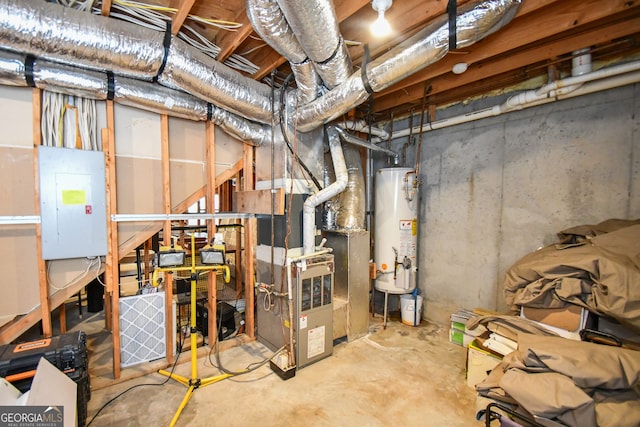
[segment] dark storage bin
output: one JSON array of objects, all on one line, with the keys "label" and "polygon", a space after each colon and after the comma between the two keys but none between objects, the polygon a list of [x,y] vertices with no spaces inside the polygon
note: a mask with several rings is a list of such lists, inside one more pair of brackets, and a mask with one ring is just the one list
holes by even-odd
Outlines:
[{"label": "dark storage bin", "polygon": [[18,344],[9,344],[0,346],[0,376],[4,377],[23,393],[29,390],[40,358],[44,358],[63,372],[77,384],[77,414],[78,426],[84,426],[87,414],[87,403],[91,395],[86,342],[87,338],[83,330],[56,336]]}]

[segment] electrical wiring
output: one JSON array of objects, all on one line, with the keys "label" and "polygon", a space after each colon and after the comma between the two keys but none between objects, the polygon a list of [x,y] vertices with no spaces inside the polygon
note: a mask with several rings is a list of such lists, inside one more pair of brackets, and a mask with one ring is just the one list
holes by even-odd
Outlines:
[{"label": "electrical wiring", "polygon": [[[98,268],[96,271],[96,278],[101,267],[101,261],[99,256],[89,261],[84,271],[77,275],[72,279],[62,286],[57,286],[51,278],[50,273],[52,263],[51,261],[47,262],[47,281],[50,287],[56,290],[63,290],[71,286],[76,283],[80,280],[88,275],[92,267],[97,264]],[[96,264],[96,259],[99,260]]]},{"label": "electrical wiring", "polygon": [[[167,22],[171,18],[161,12],[175,13],[178,9],[151,5],[131,0],[114,0],[110,13],[110,17],[133,23],[149,29],[160,31],[165,31]],[[219,47],[187,24],[183,24],[177,35],[180,39],[209,56],[216,59],[220,51]],[[223,63],[232,68],[251,74],[256,73],[260,68],[239,54],[233,54],[228,58]],[[232,31],[242,26],[242,24],[226,21],[205,18],[189,14],[188,18],[193,21]],[[98,7],[93,7],[92,12],[99,15],[102,10]]]},{"label": "electrical wiring", "polygon": [[[83,150],[97,150],[101,149],[97,140],[97,112],[95,100],[78,97],[68,97],[59,93],[52,92],[43,90],[41,127],[42,135],[42,144],[46,146],[57,147],[75,148],[75,131],[79,132]],[[69,133],[71,137],[65,138],[65,133]],[[76,114],[71,115],[72,111]]]},{"label": "electrical wiring", "polygon": [[[294,150],[288,137],[285,126],[286,124],[284,119],[281,119],[280,122],[281,131],[283,135],[284,140],[289,150],[297,161],[300,166],[307,174],[313,182],[318,189],[318,190],[322,190],[322,187],[319,182],[303,161],[302,161]],[[285,106],[284,97],[287,89],[290,82],[293,78],[293,74],[289,74],[285,79],[280,92],[281,117],[284,117],[284,110]]]},{"label": "electrical wiring", "polygon": [[[279,353],[285,349],[284,346],[275,351],[271,356],[260,361],[251,363],[243,370],[239,371],[232,371],[225,368],[222,365],[219,352],[219,347],[217,339],[219,335],[222,325],[222,316],[219,316],[216,336],[216,340],[210,350],[208,356],[209,363],[216,368],[223,374],[232,375],[228,378],[233,378],[235,376],[243,375],[255,371],[276,357]],[[211,355],[213,352],[215,348],[216,364],[211,359]],[[237,304],[237,299],[233,309]]]},{"label": "electrical wiring", "polygon": [[[132,0],[113,0],[113,4],[116,4],[136,9],[141,9],[166,12],[174,14],[178,12],[178,8],[167,7],[148,4]],[[242,27],[241,23],[229,21],[210,18],[206,18],[196,15],[189,14],[187,18],[204,24],[209,25],[226,30],[234,30]]]},{"label": "electrical wiring", "polygon": [[[92,423],[105,408],[126,393],[134,389],[139,387],[150,386],[160,386],[165,385],[171,378],[170,374],[162,383],[150,383],[138,384],[128,388],[117,395],[108,401],[104,404],[100,408],[96,413],[86,425],[86,427],[92,424]],[[183,334],[181,334],[181,342],[170,373],[173,374],[177,365],[178,360],[183,348],[185,338]]]}]

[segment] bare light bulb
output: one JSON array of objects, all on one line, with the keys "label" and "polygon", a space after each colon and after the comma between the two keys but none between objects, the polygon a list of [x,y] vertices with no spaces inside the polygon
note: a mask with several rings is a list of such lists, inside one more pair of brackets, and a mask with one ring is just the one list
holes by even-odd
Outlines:
[{"label": "bare light bulb", "polygon": [[391,27],[389,23],[385,17],[385,11],[389,9],[392,4],[392,0],[372,0],[372,8],[378,12],[378,18],[371,25],[370,29],[372,33],[375,37],[383,37],[387,36],[392,33]]},{"label": "bare light bulb", "polygon": [[373,35],[377,37],[383,37],[388,36],[391,32],[391,27],[389,23],[386,19],[384,15],[384,10],[378,10],[378,18],[372,23],[370,28]]}]

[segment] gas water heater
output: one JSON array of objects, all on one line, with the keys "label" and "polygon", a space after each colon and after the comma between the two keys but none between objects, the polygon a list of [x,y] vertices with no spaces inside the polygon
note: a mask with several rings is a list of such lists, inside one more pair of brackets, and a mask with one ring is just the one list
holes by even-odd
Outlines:
[{"label": "gas water heater", "polygon": [[417,218],[418,206],[418,189],[415,170],[410,168],[385,168],[377,170],[375,180],[375,227],[374,259],[378,270],[375,285],[376,290],[387,293],[396,294],[403,294],[412,292],[416,286],[417,261],[416,257],[417,247],[418,222]]}]

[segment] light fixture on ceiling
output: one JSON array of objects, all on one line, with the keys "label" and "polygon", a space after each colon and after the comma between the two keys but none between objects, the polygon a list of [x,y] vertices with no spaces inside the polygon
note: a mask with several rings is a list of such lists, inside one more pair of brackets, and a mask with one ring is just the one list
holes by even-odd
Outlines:
[{"label": "light fixture on ceiling", "polygon": [[388,36],[391,32],[391,27],[389,23],[385,17],[385,11],[391,8],[392,0],[372,0],[372,8],[378,12],[378,18],[372,23],[370,28],[373,35],[377,37],[383,37]]},{"label": "light fixture on ceiling", "polygon": [[468,64],[463,62],[459,63],[456,63],[452,68],[452,72],[455,74],[461,74],[467,71],[468,67]]}]

